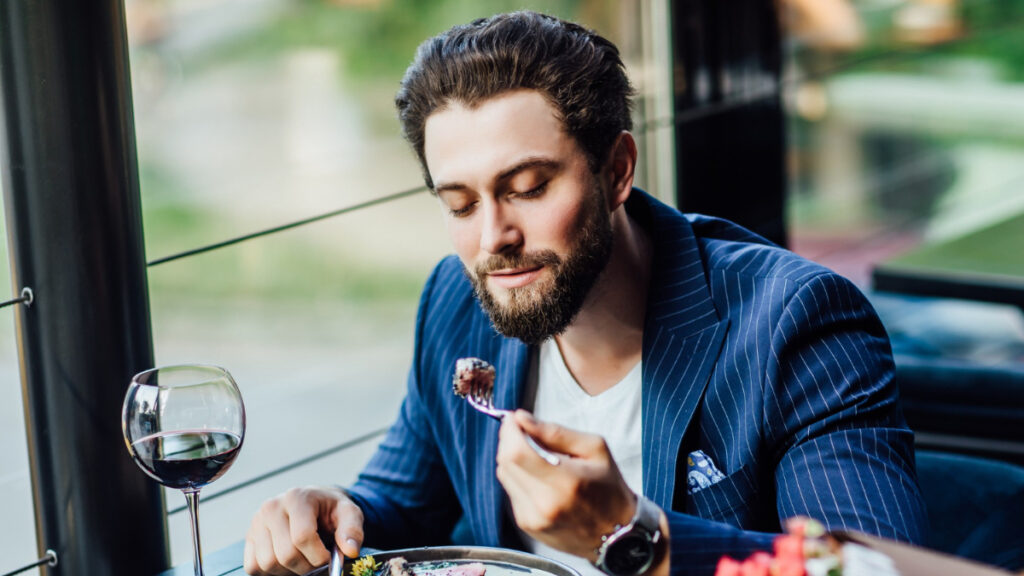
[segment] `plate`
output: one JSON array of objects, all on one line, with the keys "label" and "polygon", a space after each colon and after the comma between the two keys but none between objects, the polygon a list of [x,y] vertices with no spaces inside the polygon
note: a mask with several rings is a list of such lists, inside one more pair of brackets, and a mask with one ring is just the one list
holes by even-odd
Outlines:
[{"label": "plate", "polygon": [[[442,546],[404,549],[373,553],[374,560],[383,563],[395,557],[401,556],[405,558],[413,570],[430,568],[439,563],[465,564],[479,561],[486,566],[486,576],[581,576],[578,572],[565,564],[529,553],[509,549],[485,547],[461,546]],[[308,572],[307,576],[327,576],[327,566]],[[345,568],[345,576],[351,576],[349,571],[354,560],[346,559]]]}]

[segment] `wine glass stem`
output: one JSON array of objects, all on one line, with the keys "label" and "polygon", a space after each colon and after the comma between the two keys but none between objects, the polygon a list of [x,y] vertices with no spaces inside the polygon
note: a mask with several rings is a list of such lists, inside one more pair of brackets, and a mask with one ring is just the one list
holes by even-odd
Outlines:
[{"label": "wine glass stem", "polygon": [[194,558],[194,570],[195,576],[204,576],[202,564],[198,516],[199,490],[185,490],[184,493],[187,503],[191,524],[191,530],[193,542]]}]

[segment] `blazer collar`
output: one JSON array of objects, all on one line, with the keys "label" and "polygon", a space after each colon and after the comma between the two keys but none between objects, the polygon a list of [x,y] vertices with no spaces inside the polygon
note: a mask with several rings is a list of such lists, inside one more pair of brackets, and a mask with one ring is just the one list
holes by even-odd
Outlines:
[{"label": "blazer collar", "polygon": [[716,325],[720,320],[711,296],[709,283],[704,270],[704,257],[690,221],[684,215],[662,203],[636,187],[627,204],[627,211],[646,228],[652,240],[652,252],[651,273],[648,295],[645,331],[654,326],[670,331],[678,337],[684,338]]}]

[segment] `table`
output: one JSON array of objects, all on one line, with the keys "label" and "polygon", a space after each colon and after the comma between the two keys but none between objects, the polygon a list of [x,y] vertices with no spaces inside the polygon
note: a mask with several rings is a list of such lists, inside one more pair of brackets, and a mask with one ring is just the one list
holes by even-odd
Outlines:
[{"label": "table", "polygon": [[[207,576],[244,576],[243,562],[244,548],[244,539],[228,546],[204,555],[204,571]],[[161,573],[156,576],[194,576],[193,562],[189,561]]]},{"label": "table", "polygon": [[877,265],[872,272],[874,290],[937,297],[966,299],[1016,305],[1024,310],[1024,212],[1000,222],[949,240],[925,245]]}]

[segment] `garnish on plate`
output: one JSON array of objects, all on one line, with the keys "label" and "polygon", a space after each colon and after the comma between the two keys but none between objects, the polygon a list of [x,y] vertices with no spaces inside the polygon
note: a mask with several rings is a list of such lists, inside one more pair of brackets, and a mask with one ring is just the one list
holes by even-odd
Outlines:
[{"label": "garnish on plate", "polygon": [[375,561],[373,555],[368,555],[359,558],[351,565],[351,576],[374,576],[375,572],[381,568],[382,564]]}]

